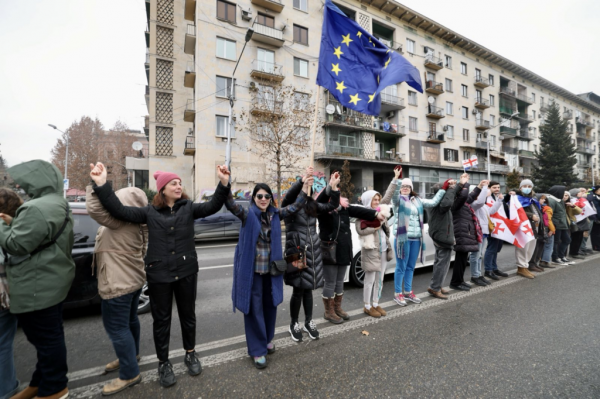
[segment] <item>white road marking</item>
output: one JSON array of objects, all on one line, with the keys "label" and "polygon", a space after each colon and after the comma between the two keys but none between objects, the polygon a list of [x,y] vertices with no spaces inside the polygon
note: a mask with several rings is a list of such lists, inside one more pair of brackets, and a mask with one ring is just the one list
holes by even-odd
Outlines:
[{"label": "white road marking", "polygon": [[238,244],[237,243],[235,244],[215,245],[211,246],[197,246],[194,248],[199,249],[206,249],[213,248],[230,247],[234,247]]},{"label": "white road marking", "polygon": [[199,270],[214,269],[230,267],[233,267],[233,264],[229,264],[231,265],[221,265],[215,266],[203,267],[199,268]]}]

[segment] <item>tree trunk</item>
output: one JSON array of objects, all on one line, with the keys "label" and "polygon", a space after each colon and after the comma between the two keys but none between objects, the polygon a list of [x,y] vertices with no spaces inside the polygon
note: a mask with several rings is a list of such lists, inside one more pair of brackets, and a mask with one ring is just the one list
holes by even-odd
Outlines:
[{"label": "tree trunk", "polygon": [[280,206],[282,201],[281,192],[281,162],[280,155],[281,153],[279,147],[278,148],[276,155],[276,162],[277,170],[276,174],[277,186],[277,191],[278,199],[280,204]]}]

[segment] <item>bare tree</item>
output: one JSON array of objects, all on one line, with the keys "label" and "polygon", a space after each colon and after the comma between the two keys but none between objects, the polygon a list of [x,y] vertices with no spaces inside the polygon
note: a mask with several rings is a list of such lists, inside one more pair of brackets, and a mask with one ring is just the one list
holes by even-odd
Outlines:
[{"label": "bare tree", "polygon": [[296,174],[309,164],[311,137],[310,130],[315,110],[314,105],[311,101],[312,94],[296,90],[294,86],[284,86],[279,82],[271,80],[262,82],[251,90],[251,107],[241,112],[240,117],[242,130],[248,132],[248,150],[256,155],[266,164],[267,175],[272,177],[269,182],[275,184],[278,198],[281,198],[281,182],[292,174]]},{"label": "bare tree", "polygon": [[132,143],[136,141],[136,137],[130,133],[129,127],[124,123],[119,120],[115,124],[110,130],[105,133],[103,141],[100,147],[104,152],[102,159],[106,159],[108,179],[112,181],[113,188],[116,190],[128,186],[129,181],[128,177],[128,173],[125,166],[127,156],[135,157],[138,153],[132,147]]},{"label": "bare tree", "polygon": [[344,160],[341,173],[341,178],[340,185],[341,195],[347,198],[352,202],[355,192],[354,193],[355,188],[354,185],[351,181],[350,163],[348,160]]}]

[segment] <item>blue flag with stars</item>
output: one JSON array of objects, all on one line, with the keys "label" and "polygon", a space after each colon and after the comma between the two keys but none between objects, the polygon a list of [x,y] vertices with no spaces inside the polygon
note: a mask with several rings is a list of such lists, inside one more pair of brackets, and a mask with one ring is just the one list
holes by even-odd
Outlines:
[{"label": "blue flag with stars", "polygon": [[405,82],[419,92],[423,92],[419,70],[399,54],[389,49],[376,38],[363,29],[359,24],[349,18],[335,5],[330,0],[326,0],[324,14],[317,80],[317,84],[329,90],[332,95],[344,106],[365,114],[379,116],[381,105],[381,98],[380,93],[387,87],[401,82]]}]

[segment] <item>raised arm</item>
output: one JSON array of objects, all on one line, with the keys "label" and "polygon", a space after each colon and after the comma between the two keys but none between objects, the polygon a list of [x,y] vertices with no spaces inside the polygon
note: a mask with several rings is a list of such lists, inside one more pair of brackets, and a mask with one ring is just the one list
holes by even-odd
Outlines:
[{"label": "raised arm", "polygon": [[280,207],[284,208],[289,205],[294,203],[301,192],[303,187],[303,183],[300,179],[291,186],[285,195],[280,205]]},{"label": "raised arm", "polygon": [[329,184],[324,191],[329,191],[329,198],[330,200],[326,203],[321,203],[317,201],[317,214],[322,214],[330,212],[338,208],[340,201],[340,192],[338,186],[340,180],[340,176],[338,172],[336,172],[331,176]]},{"label": "raised arm", "polygon": [[225,186],[220,181],[210,201],[203,203],[194,203],[192,206],[194,219],[206,217],[216,213],[220,210],[225,203],[230,192],[230,185],[226,182]]},{"label": "raised arm", "polygon": [[350,205],[347,209],[350,217],[357,218],[362,220],[366,220],[370,221],[374,220],[377,216],[377,211],[373,209],[366,208],[361,206]]},{"label": "raised arm", "polygon": [[113,230],[118,229],[127,223],[113,217],[102,205],[100,201],[94,191],[92,186],[89,184],[86,188],[86,209],[90,217],[101,225]]},{"label": "raised arm", "polygon": [[226,208],[235,216],[237,217],[244,223],[246,219],[248,214],[248,210],[247,210],[241,205],[236,203],[230,189],[227,199],[225,203]]},{"label": "raised arm", "polygon": [[456,193],[458,189],[458,185],[457,185],[449,189],[449,184],[451,181],[449,178],[444,184],[442,189],[447,188],[446,193],[440,202],[438,208],[440,214],[444,214],[448,212],[451,208],[456,196]]},{"label": "raised arm", "polygon": [[464,183],[464,185],[460,183],[457,186],[457,194],[454,202],[451,209],[453,213],[457,211],[464,206],[468,198],[468,190],[469,186],[468,183]]},{"label": "raised arm", "polygon": [[440,204],[446,193],[446,190],[442,189],[440,189],[434,196],[432,199],[421,199],[424,208],[432,208],[437,206]]},{"label": "raised arm", "polygon": [[[468,193],[467,199],[466,203],[467,203],[473,206],[479,200],[485,196],[481,195],[482,191],[479,187],[475,187],[470,193]],[[481,203],[477,203],[479,209],[483,204]]]},{"label": "raised arm", "polygon": [[296,198],[295,202],[283,208],[280,208],[280,218],[285,218],[294,214],[299,211],[306,202],[308,197],[304,189]]}]

